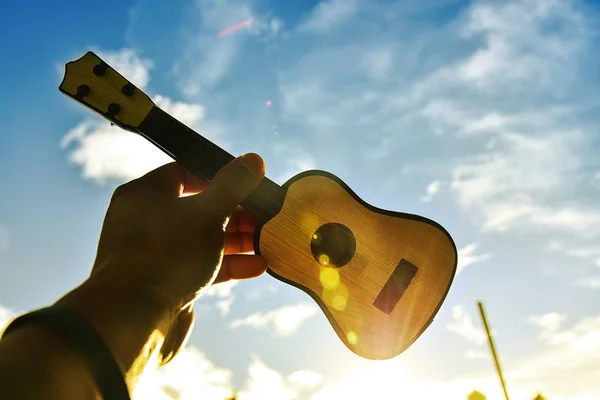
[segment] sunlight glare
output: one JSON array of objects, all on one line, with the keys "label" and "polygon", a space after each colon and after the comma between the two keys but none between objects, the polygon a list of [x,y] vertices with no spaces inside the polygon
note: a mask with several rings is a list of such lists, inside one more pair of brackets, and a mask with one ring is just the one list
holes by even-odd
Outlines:
[{"label": "sunlight glare", "polygon": [[319,257],[319,262],[323,265],[325,266],[328,265],[330,260],[328,255],[326,254],[321,254]]},{"label": "sunlight glare", "polygon": [[353,331],[349,331],[347,334],[347,339],[349,344],[354,345],[356,345],[358,342],[358,337],[357,333]]},{"label": "sunlight glare", "polygon": [[324,288],[323,293],[323,299],[326,305],[338,311],[343,311],[347,306],[349,294],[348,290],[345,285],[340,282],[334,290],[328,290]]},{"label": "sunlight glare", "polygon": [[322,266],[320,274],[320,281],[322,285],[325,290],[335,290],[340,283],[340,278],[339,274],[335,268],[325,267],[324,269]]}]

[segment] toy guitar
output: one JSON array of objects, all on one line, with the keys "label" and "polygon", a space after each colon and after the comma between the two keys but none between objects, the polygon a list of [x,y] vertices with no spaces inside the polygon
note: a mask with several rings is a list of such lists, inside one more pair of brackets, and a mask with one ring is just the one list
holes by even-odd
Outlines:
[{"label": "toy guitar", "polygon": [[[345,183],[330,173],[314,170],[300,173],[281,186],[266,178],[241,205],[257,216],[259,224],[255,237],[255,252],[264,256],[268,262],[270,275],[304,291],[316,301],[345,345],[357,355],[370,359],[387,359],[398,355],[410,346],[430,324],[445,299],[456,271],[457,255],[455,244],[447,231],[435,222],[420,216],[379,209],[364,202]],[[65,75],[59,88],[62,92],[95,111],[122,128],[141,135],[199,176],[210,181],[219,169],[234,159],[232,155],[198,134],[156,106],[150,98],[92,52],[88,52],[78,60],[67,63]]]}]

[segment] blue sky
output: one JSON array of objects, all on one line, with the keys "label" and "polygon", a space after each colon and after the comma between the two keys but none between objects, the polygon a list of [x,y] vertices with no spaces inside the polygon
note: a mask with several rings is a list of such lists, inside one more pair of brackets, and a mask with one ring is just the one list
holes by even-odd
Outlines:
[{"label": "blue sky", "polygon": [[[362,360],[344,347],[309,296],[268,276],[238,284],[215,287],[197,302],[198,320],[186,352],[143,385],[136,397],[151,399],[223,398],[236,386],[242,399],[291,399],[361,398],[389,393],[408,399],[433,398],[461,399],[476,388],[492,399],[502,398],[477,315],[475,300],[485,301],[501,354],[510,392],[515,399],[531,399],[539,390],[553,399],[600,399],[600,205],[600,116],[599,3],[567,0],[443,1],[334,0],[293,2],[215,0],[68,2],[9,2],[0,16],[1,52],[0,75],[4,96],[0,113],[0,180],[4,188],[0,197],[0,323],[16,313],[48,304],[85,278],[92,264],[101,223],[112,191],[119,184],[169,161],[141,138],[116,129],[57,91],[65,63],[92,49],[147,92],[160,106],[234,154],[256,151],[266,159],[268,176],[280,183],[304,169],[327,169],[345,180],[363,199],[378,207],[420,214],[442,223],[454,237],[459,249],[459,272],[445,303],[433,324],[409,350],[393,360],[381,362]],[[223,28],[251,19],[251,26],[217,38]]]}]

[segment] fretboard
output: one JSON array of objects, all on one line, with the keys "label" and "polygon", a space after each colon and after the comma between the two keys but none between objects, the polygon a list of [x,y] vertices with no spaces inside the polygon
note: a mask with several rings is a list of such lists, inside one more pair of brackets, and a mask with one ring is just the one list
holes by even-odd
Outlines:
[{"label": "fretboard", "polygon": [[[155,106],[150,111],[138,128],[139,133],[177,161],[181,163],[191,171],[209,181],[213,178],[220,168],[232,161],[235,157],[215,144],[200,135],[161,109]],[[283,188],[271,180],[265,177],[252,194],[241,203],[243,207],[255,214],[260,221],[264,223],[274,217],[281,209],[285,196],[285,192]]]}]

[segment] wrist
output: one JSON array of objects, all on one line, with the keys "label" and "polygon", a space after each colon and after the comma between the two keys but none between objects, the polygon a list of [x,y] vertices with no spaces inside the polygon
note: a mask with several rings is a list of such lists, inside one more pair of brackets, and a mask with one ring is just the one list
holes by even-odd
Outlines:
[{"label": "wrist", "polygon": [[158,367],[162,362],[161,347],[173,321],[173,310],[166,306],[152,294],[140,290],[133,284],[128,284],[122,281],[102,279],[101,273],[90,278],[77,288],[59,300],[56,305],[74,310],[91,322],[107,344],[121,368],[128,384],[132,390],[140,375],[149,367]]}]

